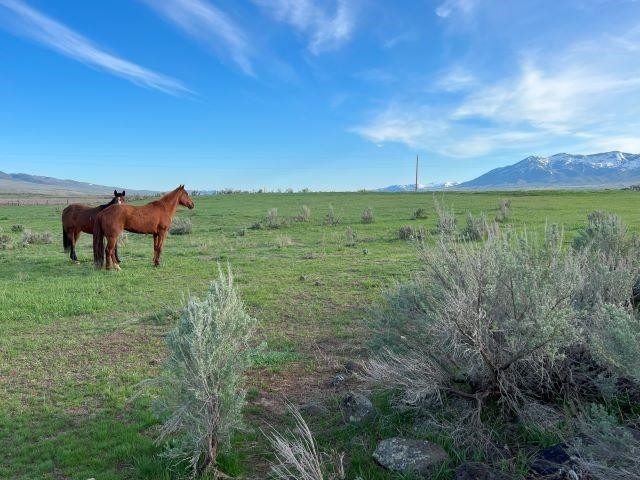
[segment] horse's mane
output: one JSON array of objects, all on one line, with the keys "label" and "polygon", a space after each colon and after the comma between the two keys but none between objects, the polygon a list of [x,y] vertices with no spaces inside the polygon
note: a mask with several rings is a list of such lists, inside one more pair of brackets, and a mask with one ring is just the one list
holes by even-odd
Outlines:
[{"label": "horse's mane", "polygon": [[180,186],[171,191],[166,193],[163,195],[158,199],[148,203],[150,204],[154,204],[154,205],[158,204],[163,205],[169,201],[175,196],[177,195],[180,190],[184,190],[184,185],[180,185]]},{"label": "horse's mane", "polygon": [[110,206],[117,203],[118,197],[115,197],[108,203],[100,205],[97,207],[98,211],[101,211]]}]

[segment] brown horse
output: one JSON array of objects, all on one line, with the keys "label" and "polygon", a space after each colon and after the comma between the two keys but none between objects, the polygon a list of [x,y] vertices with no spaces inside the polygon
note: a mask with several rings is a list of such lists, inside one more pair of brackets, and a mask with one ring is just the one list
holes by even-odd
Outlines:
[{"label": "brown horse", "polygon": [[109,203],[101,205],[97,207],[91,207],[81,204],[72,204],[66,207],[62,213],[62,223],[63,245],[65,252],[70,252],[70,257],[72,261],[77,262],[75,247],[81,232],[93,234],[93,230],[95,218],[98,213],[111,205],[124,203],[125,191],[119,193],[114,189],[114,197]]},{"label": "brown horse", "polygon": [[182,185],[158,199],[142,206],[122,205],[114,205],[98,214],[94,224],[93,239],[94,261],[97,268],[102,268],[105,258],[104,235],[107,239],[106,252],[106,270],[110,269],[112,265],[119,271],[120,268],[115,252],[118,238],[124,229],[132,233],[153,234],[154,238],[154,265],[159,266],[163,244],[178,206],[182,205],[190,209],[194,208],[194,203]]}]

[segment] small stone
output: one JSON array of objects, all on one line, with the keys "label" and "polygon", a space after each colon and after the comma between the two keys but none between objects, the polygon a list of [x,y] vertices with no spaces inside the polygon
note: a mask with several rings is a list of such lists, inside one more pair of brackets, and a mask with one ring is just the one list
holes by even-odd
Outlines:
[{"label": "small stone", "polygon": [[381,465],[387,469],[402,473],[408,473],[422,475],[432,474],[435,469],[436,465],[447,459],[448,455],[441,446],[427,441],[401,438],[396,437],[381,441],[378,445],[373,455],[374,459]]},{"label": "small stone", "polygon": [[300,275],[299,277],[299,281],[303,282],[306,281],[306,276],[304,275]]},{"label": "small stone", "polygon": [[314,286],[320,286],[321,284],[321,282],[317,280],[314,282]]},{"label": "small stone", "polygon": [[334,387],[338,386],[345,382],[347,379],[346,375],[339,373],[340,374],[336,374],[330,381],[329,384]]},{"label": "small stone", "polygon": [[344,363],[344,370],[349,373],[353,373],[359,370],[360,368],[359,364],[354,361],[350,360]]},{"label": "small stone", "polygon": [[459,466],[455,471],[454,476],[454,480],[511,480],[515,478],[507,473],[494,469],[485,464],[477,462],[466,462]]},{"label": "small stone", "polygon": [[345,415],[349,422],[361,422],[366,418],[370,418],[375,414],[375,410],[370,400],[364,395],[357,393],[349,393],[344,398],[342,402],[342,408]]}]

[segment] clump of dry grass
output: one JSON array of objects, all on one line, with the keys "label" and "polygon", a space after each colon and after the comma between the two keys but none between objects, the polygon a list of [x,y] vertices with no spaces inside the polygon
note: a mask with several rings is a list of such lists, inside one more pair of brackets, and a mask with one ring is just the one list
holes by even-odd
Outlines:
[{"label": "clump of dry grass", "polygon": [[320,451],[317,446],[312,432],[298,410],[290,404],[288,408],[295,421],[295,428],[281,433],[272,428],[267,437],[274,450],[275,461],[270,464],[273,477],[279,480],[340,480],[345,478],[343,463],[344,454],[327,454]]},{"label": "clump of dry grass", "polygon": [[295,244],[291,237],[284,235],[276,236],[275,243],[278,248],[283,248],[291,246]]}]

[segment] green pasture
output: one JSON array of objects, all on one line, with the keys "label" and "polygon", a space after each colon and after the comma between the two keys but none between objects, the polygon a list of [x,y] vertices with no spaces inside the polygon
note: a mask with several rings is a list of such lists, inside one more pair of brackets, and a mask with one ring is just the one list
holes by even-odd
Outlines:
[{"label": "green pasture", "polygon": [[[122,272],[96,271],[92,264],[91,236],[83,234],[76,250],[81,263],[73,264],[62,250],[60,217],[63,206],[0,206],[0,235],[8,235],[10,247],[0,251],[0,479],[157,479],[178,477],[181,471],[157,458],[163,447],[153,444],[157,423],[152,413],[149,393],[132,399],[137,382],[156,375],[166,355],[163,335],[172,328],[177,314],[190,295],[201,295],[217,275],[218,265],[232,267],[236,285],[250,314],[259,320],[259,339],[268,345],[257,359],[249,378],[248,430],[235,439],[232,451],[220,460],[226,473],[244,478],[264,478],[270,454],[260,428],[287,423],[285,398],[298,405],[319,398],[330,410],[326,415],[310,420],[323,448],[347,452],[348,478],[381,479],[405,478],[384,471],[370,458],[377,439],[406,431],[401,412],[392,412],[362,427],[346,424],[337,407],[340,395],[358,386],[355,378],[334,387],[329,382],[346,361],[367,358],[367,318],[386,287],[405,280],[420,267],[413,242],[398,239],[398,229],[404,225],[435,230],[434,198],[454,209],[463,228],[467,211],[494,219],[500,199],[509,198],[512,214],[502,226],[538,232],[549,222],[563,225],[566,243],[586,221],[587,212],[603,210],[619,214],[632,231],[640,225],[640,193],[629,191],[591,192],[411,193],[339,193],[239,194],[194,197],[195,209],[179,208],[177,216],[192,220],[192,234],[168,236],[159,268],[152,267],[153,241],[150,236],[129,234],[119,248]],[[52,232],[54,244],[21,246],[22,233],[11,228],[18,224],[34,232]],[[273,207],[287,223],[279,228],[252,229]],[[291,222],[305,204],[311,211],[310,222]],[[331,204],[340,222],[334,226],[322,225]],[[371,206],[375,222],[362,224],[361,214]],[[417,208],[427,209],[427,219],[411,219]],[[382,412],[389,408],[383,398],[375,398]],[[355,232],[355,245],[347,236],[347,226]],[[439,478],[450,475],[445,467]]]}]

